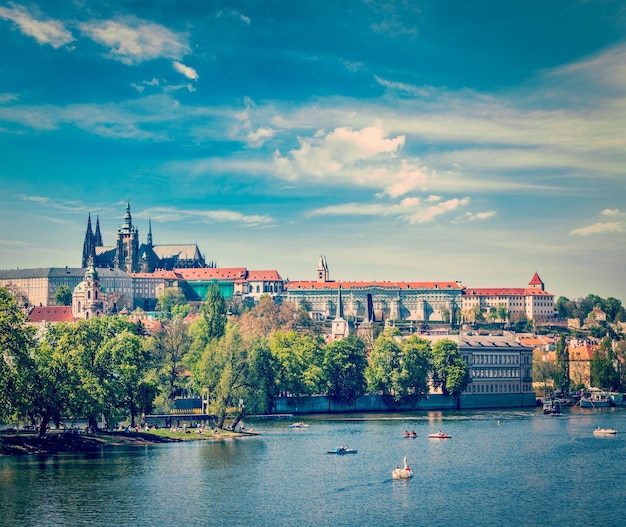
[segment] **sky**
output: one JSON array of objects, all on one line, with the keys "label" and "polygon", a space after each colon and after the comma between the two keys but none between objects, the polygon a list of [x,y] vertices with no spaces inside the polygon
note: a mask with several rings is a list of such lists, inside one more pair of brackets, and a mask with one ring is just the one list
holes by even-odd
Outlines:
[{"label": "sky", "polygon": [[591,293],[626,301],[626,4],[621,0],[486,1],[270,0],[37,0],[25,3],[0,1],[0,269],[80,265],[87,215],[99,218],[105,245],[113,245],[128,201],[143,243],[151,220],[154,244],[197,243],[205,258],[219,266],[277,270],[285,280],[314,280],[320,254],[327,258],[331,279],[346,281],[459,281],[467,287],[525,287],[537,271],[551,294],[575,299]]}]

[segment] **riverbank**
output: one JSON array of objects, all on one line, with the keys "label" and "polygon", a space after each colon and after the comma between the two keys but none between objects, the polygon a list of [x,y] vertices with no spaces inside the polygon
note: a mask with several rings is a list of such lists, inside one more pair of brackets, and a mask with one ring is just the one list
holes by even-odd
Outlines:
[{"label": "riverbank", "polygon": [[168,429],[159,429],[142,432],[98,432],[94,434],[76,433],[66,433],[54,431],[49,432],[45,437],[39,438],[37,434],[32,432],[25,432],[7,431],[0,433],[0,456],[28,455],[37,454],[54,454],[64,452],[86,452],[95,451],[105,448],[142,446],[174,442],[206,440],[217,441],[247,436],[248,434],[224,430],[206,431],[199,433],[183,431],[172,431]]}]

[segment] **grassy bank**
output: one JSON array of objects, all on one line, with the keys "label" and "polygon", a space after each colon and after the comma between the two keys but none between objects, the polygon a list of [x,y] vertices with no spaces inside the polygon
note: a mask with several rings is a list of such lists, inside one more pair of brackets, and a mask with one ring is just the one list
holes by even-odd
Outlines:
[{"label": "grassy bank", "polygon": [[172,431],[168,429],[157,429],[141,432],[98,432],[92,435],[83,433],[79,434],[51,431],[43,438],[39,438],[37,433],[8,431],[0,433],[0,455],[53,454],[63,452],[83,452],[96,451],[104,448],[140,446],[172,442],[203,440],[222,440],[247,435],[229,431],[205,431],[201,434],[195,433],[194,429],[187,431]]}]

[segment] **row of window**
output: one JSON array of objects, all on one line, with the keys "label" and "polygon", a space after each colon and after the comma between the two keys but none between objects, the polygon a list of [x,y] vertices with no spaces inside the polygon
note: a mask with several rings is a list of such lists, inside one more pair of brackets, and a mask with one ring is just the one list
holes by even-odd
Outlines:
[{"label": "row of window", "polygon": [[480,368],[476,369],[472,369],[471,372],[472,377],[485,378],[519,378],[519,369],[489,369]]},{"label": "row of window", "polygon": [[519,355],[503,354],[482,354],[472,354],[473,364],[519,364]]}]

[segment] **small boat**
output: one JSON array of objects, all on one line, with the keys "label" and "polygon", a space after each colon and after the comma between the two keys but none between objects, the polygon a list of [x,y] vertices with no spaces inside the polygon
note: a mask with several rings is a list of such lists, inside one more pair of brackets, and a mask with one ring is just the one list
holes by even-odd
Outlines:
[{"label": "small boat", "polygon": [[404,433],[404,437],[407,438],[412,438],[417,437],[417,433],[413,430],[409,431],[405,431]]},{"label": "small boat", "polygon": [[594,435],[616,435],[617,433],[616,429],[610,428],[605,429],[603,428],[598,427],[593,431]]},{"label": "small boat", "polygon": [[562,413],[562,405],[560,399],[546,399],[543,404],[543,413],[551,415],[558,415]]},{"label": "small boat", "polygon": [[298,428],[296,429],[305,428],[309,428],[309,425],[304,423],[305,422],[297,422],[289,425],[289,428]]},{"label": "small boat", "polygon": [[407,479],[412,478],[413,474],[410,468],[408,467],[406,457],[404,457],[404,468],[396,467],[392,472],[392,479]]},{"label": "small boat", "polygon": [[444,439],[451,438],[451,435],[449,435],[440,431],[436,432],[438,433],[429,434],[428,437],[429,438],[440,439]]},{"label": "small boat", "polygon": [[357,453],[357,449],[347,448],[349,447],[343,446],[338,446],[327,452],[327,453],[332,454],[337,454],[341,455],[346,454],[355,454]]}]

